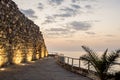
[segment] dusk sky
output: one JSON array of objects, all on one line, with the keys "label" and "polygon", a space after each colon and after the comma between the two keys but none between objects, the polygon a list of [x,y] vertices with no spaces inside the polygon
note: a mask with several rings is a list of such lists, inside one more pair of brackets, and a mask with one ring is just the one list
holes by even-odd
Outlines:
[{"label": "dusk sky", "polygon": [[94,49],[99,50],[104,50],[107,48],[111,50],[119,49],[120,47],[120,0],[13,0],[18,6],[21,12],[23,13],[36,24],[39,26],[44,36],[45,41],[49,52],[54,51],[81,51],[81,47],[82,45],[86,45]]}]

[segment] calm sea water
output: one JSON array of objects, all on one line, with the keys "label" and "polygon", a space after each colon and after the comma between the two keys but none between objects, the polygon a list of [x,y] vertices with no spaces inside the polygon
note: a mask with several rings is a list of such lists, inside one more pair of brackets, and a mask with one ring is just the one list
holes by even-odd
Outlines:
[{"label": "calm sea water", "polygon": [[[62,55],[74,58],[78,58],[79,60],[80,56],[87,54],[86,52],[79,52],[81,51],[77,52],[69,52],[65,51],[67,52],[58,52],[58,54],[64,54]],[[109,71],[111,72],[115,72],[120,71],[120,65],[114,65],[113,67],[112,65]],[[81,66],[82,68],[86,68],[87,70],[88,66],[84,64],[87,64],[83,61],[81,61]],[[78,60],[74,60],[74,66],[78,66],[77,67],[79,66],[79,61]],[[102,54],[102,52],[97,52],[97,53],[100,57]],[[72,60],[69,60],[69,64],[72,64]],[[120,58],[116,61],[119,63],[120,63]],[[89,69],[93,70],[95,69],[91,66],[91,68]],[[67,62],[67,59],[64,60]]]}]

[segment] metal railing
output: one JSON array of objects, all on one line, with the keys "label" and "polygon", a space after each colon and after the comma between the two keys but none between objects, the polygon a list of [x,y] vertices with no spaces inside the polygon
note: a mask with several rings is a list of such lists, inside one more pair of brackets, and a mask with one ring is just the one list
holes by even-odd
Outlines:
[{"label": "metal railing", "polygon": [[[71,66],[71,68],[75,67],[82,68],[81,65],[81,61],[84,61],[78,58],[74,58],[65,56],[57,56],[57,61],[63,63],[63,64],[67,64]],[[88,62],[87,70],[89,71],[90,69],[90,63]],[[78,63],[77,66],[75,66],[76,62]],[[84,69],[85,69],[85,68],[84,67]]]},{"label": "metal railing", "polygon": [[[58,61],[64,63],[62,64],[67,64],[71,65],[71,67],[76,66],[74,64],[74,61],[78,61],[78,66],[75,67],[77,67],[81,68],[81,61],[85,61],[83,60],[82,60],[79,58],[74,58],[66,56],[57,55],[57,59]],[[91,66],[89,62],[88,63],[87,69],[90,70],[90,66]],[[112,64],[119,65],[120,65],[120,63],[115,62],[115,63]]]},{"label": "metal railing", "polygon": [[[74,71],[85,76],[87,76],[95,80],[99,79],[98,78],[98,77],[95,70],[91,65],[89,61],[88,64],[85,69],[85,66],[84,68],[82,61],[84,61],[79,58],[74,58],[65,56],[57,55],[56,54],[57,60],[57,62],[64,66],[64,67],[68,66],[66,67],[70,69],[68,70]],[[120,67],[120,63],[114,63],[115,65],[119,65]],[[76,62],[74,61],[77,61],[77,67],[75,64]],[[95,77],[95,75],[96,75],[96,76]]]}]

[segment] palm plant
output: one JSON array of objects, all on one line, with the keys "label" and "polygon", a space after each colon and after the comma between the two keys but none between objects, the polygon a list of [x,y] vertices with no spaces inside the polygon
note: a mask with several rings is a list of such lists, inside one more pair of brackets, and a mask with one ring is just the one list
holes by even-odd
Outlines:
[{"label": "palm plant", "polygon": [[114,63],[119,56],[118,52],[119,54],[120,52],[120,50],[115,50],[117,51],[110,53],[112,54],[107,54],[108,50],[107,48],[104,53],[103,53],[101,57],[98,56],[94,51],[89,48],[85,46],[82,46],[82,48],[89,54],[84,55],[81,57],[79,58],[90,63],[95,69],[97,73],[99,78],[101,79],[99,80],[107,80],[109,75],[110,75],[108,72],[108,71],[110,68]]}]

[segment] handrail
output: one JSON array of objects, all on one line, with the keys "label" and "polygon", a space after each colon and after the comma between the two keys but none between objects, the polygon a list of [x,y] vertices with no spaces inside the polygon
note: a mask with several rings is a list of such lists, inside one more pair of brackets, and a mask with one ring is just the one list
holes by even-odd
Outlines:
[{"label": "handrail", "polygon": [[[74,58],[66,56],[57,55],[58,60],[57,58],[58,61],[63,63],[64,64],[69,64],[70,66],[70,59],[71,61],[71,67],[77,67],[75,66],[74,65],[74,60],[78,60],[79,61],[78,64],[78,68],[81,68],[81,59],[79,58]],[[90,66],[89,64],[87,69],[88,69],[89,72],[90,68]],[[66,58],[66,62],[65,60]]]},{"label": "handrail", "polygon": [[[69,64],[70,66],[70,59],[71,61],[71,67],[74,67],[74,60],[78,60],[79,61],[78,64],[78,68],[82,68],[81,65],[81,61],[84,61],[79,58],[74,58],[66,56],[57,55],[58,57],[58,61],[63,63],[64,64]],[[90,70],[90,66],[91,66],[89,62],[88,63],[87,69],[88,71],[92,71],[94,70]],[[116,65],[120,65],[120,63],[113,63]],[[65,60],[66,58],[66,62]],[[77,67],[76,65],[75,67]]]},{"label": "handrail", "polygon": [[78,58],[74,58],[66,56],[64,56],[64,57],[76,60],[81,60]]},{"label": "handrail", "polygon": [[[66,56],[56,55],[55,57],[57,58],[57,62],[62,66],[64,67],[62,68],[68,69],[66,70],[72,71],[76,73],[80,74],[84,76],[86,76],[94,80],[98,80],[98,76],[96,72],[96,71],[93,70],[90,66],[91,66],[89,61],[88,64],[87,68],[83,68],[81,65],[81,61],[84,61],[82,59],[78,58],[74,58]],[[79,62],[78,61],[78,66],[75,66],[74,64],[74,60],[78,60]],[[113,63],[116,65],[120,65],[120,63]],[[71,65],[70,62],[70,58],[71,60]]]}]

